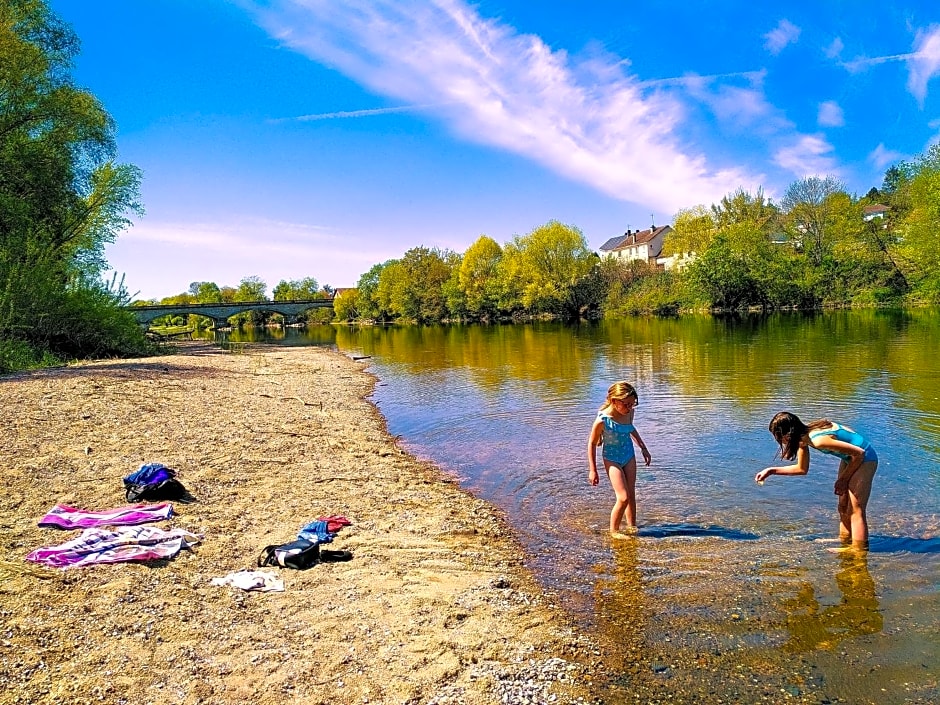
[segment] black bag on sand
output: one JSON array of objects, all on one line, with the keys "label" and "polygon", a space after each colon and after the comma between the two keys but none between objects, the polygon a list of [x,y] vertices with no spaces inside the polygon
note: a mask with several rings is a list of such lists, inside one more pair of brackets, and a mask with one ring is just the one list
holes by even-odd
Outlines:
[{"label": "black bag on sand", "polygon": [[302,570],[308,569],[320,561],[320,551],[319,544],[302,539],[298,539],[288,543],[277,545],[271,545],[264,548],[258,558],[258,567],[270,566],[275,567],[284,567]]},{"label": "black bag on sand", "polygon": [[171,478],[158,483],[144,484],[130,484],[125,486],[125,495],[128,502],[153,501],[180,501],[185,503],[192,502],[193,498],[179,480]]},{"label": "black bag on sand", "polygon": [[321,549],[319,544],[303,539],[297,539],[291,542],[279,545],[271,545],[264,548],[257,561],[259,567],[284,567],[302,570],[307,569],[320,562],[343,562],[352,560],[353,556],[351,552],[344,550],[337,550]]}]

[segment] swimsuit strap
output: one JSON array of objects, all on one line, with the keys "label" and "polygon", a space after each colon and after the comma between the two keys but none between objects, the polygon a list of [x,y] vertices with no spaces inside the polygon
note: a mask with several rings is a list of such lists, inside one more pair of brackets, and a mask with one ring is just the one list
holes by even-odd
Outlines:
[{"label": "swimsuit strap", "polygon": [[842,426],[840,424],[833,422],[832,424],[834,428],[826,429],[818,429],[813,431],[809,433],[809,438],[813,439],[820,435],[830,435],[834,434],[840,430],[842,430]]}]

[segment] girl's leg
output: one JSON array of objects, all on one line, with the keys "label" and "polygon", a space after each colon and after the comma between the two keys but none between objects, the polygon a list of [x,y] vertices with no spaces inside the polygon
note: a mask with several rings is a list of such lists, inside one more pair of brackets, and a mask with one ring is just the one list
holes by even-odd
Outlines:
[{"label": "girl's leg", "polygon": [[610,532],[613,534],[619,533],[621,522],[628,506],[628,499],[627,482],[624,471],[617,465],[605,459],[604,463],[616,497],[615,503],[611,511],[610,518]]},{"label": "girl's leg", "polygon": [[626,481],[627,502],[626,511],[626,518],[628,527],[634,529],[637,527],[636,514],[636,495],[635,490],[637,470],[636,458],[632,458],[626,465],[624,469],[624,474]]},{"label": "girl's leg", "polygon": [[[845,543],[851,542],[852,532],[851,517],[852,515],[849,497],[849,493],[838,496],[838,502],[837,509],[840,521],[839,530],[839,539]],[[846,464],[844,460],[840,463],[839,470],[840,474],[843,470]]]},{"label": "girl's leg", "polygon": [[874,476],[877,469],[877,461],[863,463],[850,479],[847,497],[847,517],[842,519],[843,525],[848,521],[850,529],[850,536],[853,546],[857,548],[867,548],[869,537],[867,518],[867,506],[870,496]]}]

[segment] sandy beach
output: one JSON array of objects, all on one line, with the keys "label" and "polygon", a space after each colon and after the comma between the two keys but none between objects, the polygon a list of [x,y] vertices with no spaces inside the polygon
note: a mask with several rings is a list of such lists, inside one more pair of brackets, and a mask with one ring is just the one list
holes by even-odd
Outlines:
[{"label": "sandy beach", "polygon": [[[0,411],[6,441],[0,448],[2,553],[0,557],[0,704],[11,703],[524,703],[589,701],[593,646],[575,632],[525,569],[519,549],[499,512],[461,490],[438,470],[402,452],[367,397],[375,381],[362,363],[323,348],[248,347],[235,353],[188,341],[162,357],[87,363],[0,378]],[[126,505],[121,479],[147,462],[173,467],[197,502],[174,505],[176,515],[157,526],[184,529],[202,538],[170,560],[52,569],[24,561],[29,551],[73,539],[79,532],[36,526],[56,503],[96,511]],[[257,592],[212,584],[212,579],[255,566],[262,547],[292,540],[302,526],[323,515],[345,515],[352,523],[338,532],[330,548],[352,552],[352,561],[321,563],[305,571],[271,569],[283,580],[284,592]]]}]

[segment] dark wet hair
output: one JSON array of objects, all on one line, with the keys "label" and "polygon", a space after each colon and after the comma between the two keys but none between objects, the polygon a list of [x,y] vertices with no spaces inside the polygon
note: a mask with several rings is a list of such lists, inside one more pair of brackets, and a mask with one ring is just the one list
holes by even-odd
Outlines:
[{"label": "dark wet hair", "polygon": [[796,458],[802,437],[809,431],[819,428],[823,428],[833,425],[829,419],[817,419],[805,425],[794,413],[784,411],[775,415],[770,422],[769,429],[780,447],[779,453],[784,460],[792,460]]}]

